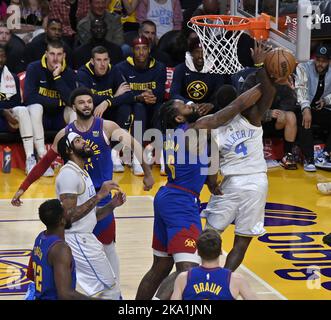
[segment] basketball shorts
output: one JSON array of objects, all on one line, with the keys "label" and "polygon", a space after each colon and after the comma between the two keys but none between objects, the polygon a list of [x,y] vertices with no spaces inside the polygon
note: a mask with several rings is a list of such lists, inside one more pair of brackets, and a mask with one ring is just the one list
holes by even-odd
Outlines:
[{"label": "basketball shorts", "polygon": [[212,195],[205,210],[200,214],[205,217],[209,226],[218,230],[223,231],[233,222],[235,223],[235,234],[245,236],[259,236],[265,232],[264,225],[265,207],[268,188],[268,181],[266,173],[258,173],[258,174],[231,176],[225,177],[222,182],[221,186],[222,196]]},{"label": "basketball shorts", "polygon": [[201,221],[199,214],[199,201],[194,195],[184,191],[172,188],[165,187],[161,187],[154,199],[154,216],[153,239],[152,247],[156,256],[172,256],[175,262],[187,261],[191,262],[200,263],[200,259],[196,251],[196,241],[202,230]]},{"label": "basketball shorts", "polygon": [[65,232],[65,239],[71,249],[76,265],[76,269],[77,283],[85,292],[88,296],[96,296],[101,298],[119,300],[121,295],[119,285],[109,261],[106,256],[103,246],[92,233],[73,233]]}]

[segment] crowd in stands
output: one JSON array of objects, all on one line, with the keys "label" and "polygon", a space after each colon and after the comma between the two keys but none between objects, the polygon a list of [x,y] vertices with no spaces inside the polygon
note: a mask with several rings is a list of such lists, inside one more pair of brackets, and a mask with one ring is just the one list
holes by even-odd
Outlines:
[{"label": "crowd in stands", "polygon": [[[95,115],[117,122],[122,128],[130,129],[133,120],[142,122],[142,130],[159,127],[157,112],[162,103],[169,98],[179,99],[187,103],[203,104],[204,114],[212,113],[222,107],[222,101],[215,101],[216,93],[223,84],[235,95],[240,93],[243,80],[256,70],[250,57],[250,49],[255,41],[245,35],[239,44],[238,55],[244,69],[234,76],[210,74],[204,60],[202,47],[196,34],[186,26],[190,16],[205,14],[228,14],[228,1],[208,0],[140,0],[14,0],[0,2],[0,12],[0,132],[13,132],[19,129],[26,156],[26,173],[30,171],[34,165],[45,153],[44,131],[59,130],[76,117],[69,104],[70,93],[76,86],[83,86],[91,89],[94,95]],[[330,155],[331,151],[331,71],[329,67],[331,51],[327,44],[321,43],[314,52],[310,61],[298,64],[295,74],[287,83],[277,85],[277,94],[272,108],[265,116],[263,125],[266,136],[281,136],[284,141],[284,155],[280,162],[287,169],[297,169],[297,159],[293,153],[293,147],[297,144],[302,150],[305,171],[314,171],[318,168],[331,169]],[[20,27],[11,28],[8,23],[10,17],[7,8],[13,5],[19,6]],[[124,169],[118,154],[113,153],[114,171],[121,173]],[[325,146],[323,152],[313,154],[317,135]],[[136,175],[143,171],[137,166]],[[45,175],[53,175],[51,168]]]}]

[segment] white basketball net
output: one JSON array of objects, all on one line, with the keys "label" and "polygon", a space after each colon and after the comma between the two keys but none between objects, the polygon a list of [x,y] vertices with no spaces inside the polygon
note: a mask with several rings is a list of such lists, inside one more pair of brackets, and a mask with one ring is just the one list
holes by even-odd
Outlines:
[{"label": "white basketball net", "polygon": [[[237,49],[237,45],[240,37],[244,30],[233,31],[227,30],[224,28],[208,26],[200,26],[189,21],[188,26],[196,32],[199,37],[203,51],[205,64],[207,67],[210,73],[227,74],[233,74],[243,69],[243,67],[238,60]],[[232,19],[224,21],[220,16],[215,19],[211,20],[207,18],[199,19],[199,21],[207,24],[222,25],[232,25],[246,22],[248,21],[244,19],[239,22]]]}]

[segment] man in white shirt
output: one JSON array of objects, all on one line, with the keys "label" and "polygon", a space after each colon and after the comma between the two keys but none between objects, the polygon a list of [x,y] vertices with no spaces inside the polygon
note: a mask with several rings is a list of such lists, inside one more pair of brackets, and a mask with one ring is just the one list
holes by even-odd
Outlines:
[{"label": "man in white shirt", "polygon": [[[102,244],[97,239],[93,233],[97,221],[104,218],[113,211],[115,207],[122,205],[125,201],[125,194],[120,192],[117,184],[111,180],[104,182],[97,194],[88,172],[84,170],[85,159],[91,157],[93,152],[84,139],[76,133],[72,132],[63,136],[59,141],[57,147],[60,154],[65,163],[56,179],[56,190],[57,196],[61,201],[67,215],[71,216],[72,226],[65,234],[65,239],[72,251],[76,263],[77,273],[77,282],[87,295],[92,296],[109,299],[120,299],[119,279],[117,279],[109,261],[106,255]],[[119,191],[109,203],[102,207],[96,209],[98,202],[107,196],[113,190]]]}]

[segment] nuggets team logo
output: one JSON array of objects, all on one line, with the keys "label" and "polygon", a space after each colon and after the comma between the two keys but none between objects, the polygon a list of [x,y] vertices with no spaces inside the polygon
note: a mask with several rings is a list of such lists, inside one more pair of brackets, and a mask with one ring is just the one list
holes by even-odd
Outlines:
[{"label": "nuggets team logo", "polygon": [[195,100],[199,100],[203,99],[206,95],[208,91],[208,87],[207,86],[204,82],[198,80],[196,81],[191,82],[187,88],[187,93],[190,98]]},{"label": "nuggets team logo", "polygon": [[185,247],[197,248],[196,247],[196,241],[193,239],[189,238],[185,240]]},{"label": "nuggets team logo", "polygon": [[93,137],[99,137],[99,131],[92,131]]},{"label": "nuggets team logo", "polygon": [[27,266],[23,264],[16,261],[12,261],[12,259],[22,258],[30,256],[31,250],[0,250],[0,295],[15,295],[24,294],[27,290],[28,285],[31,281],[26,277]]}]

